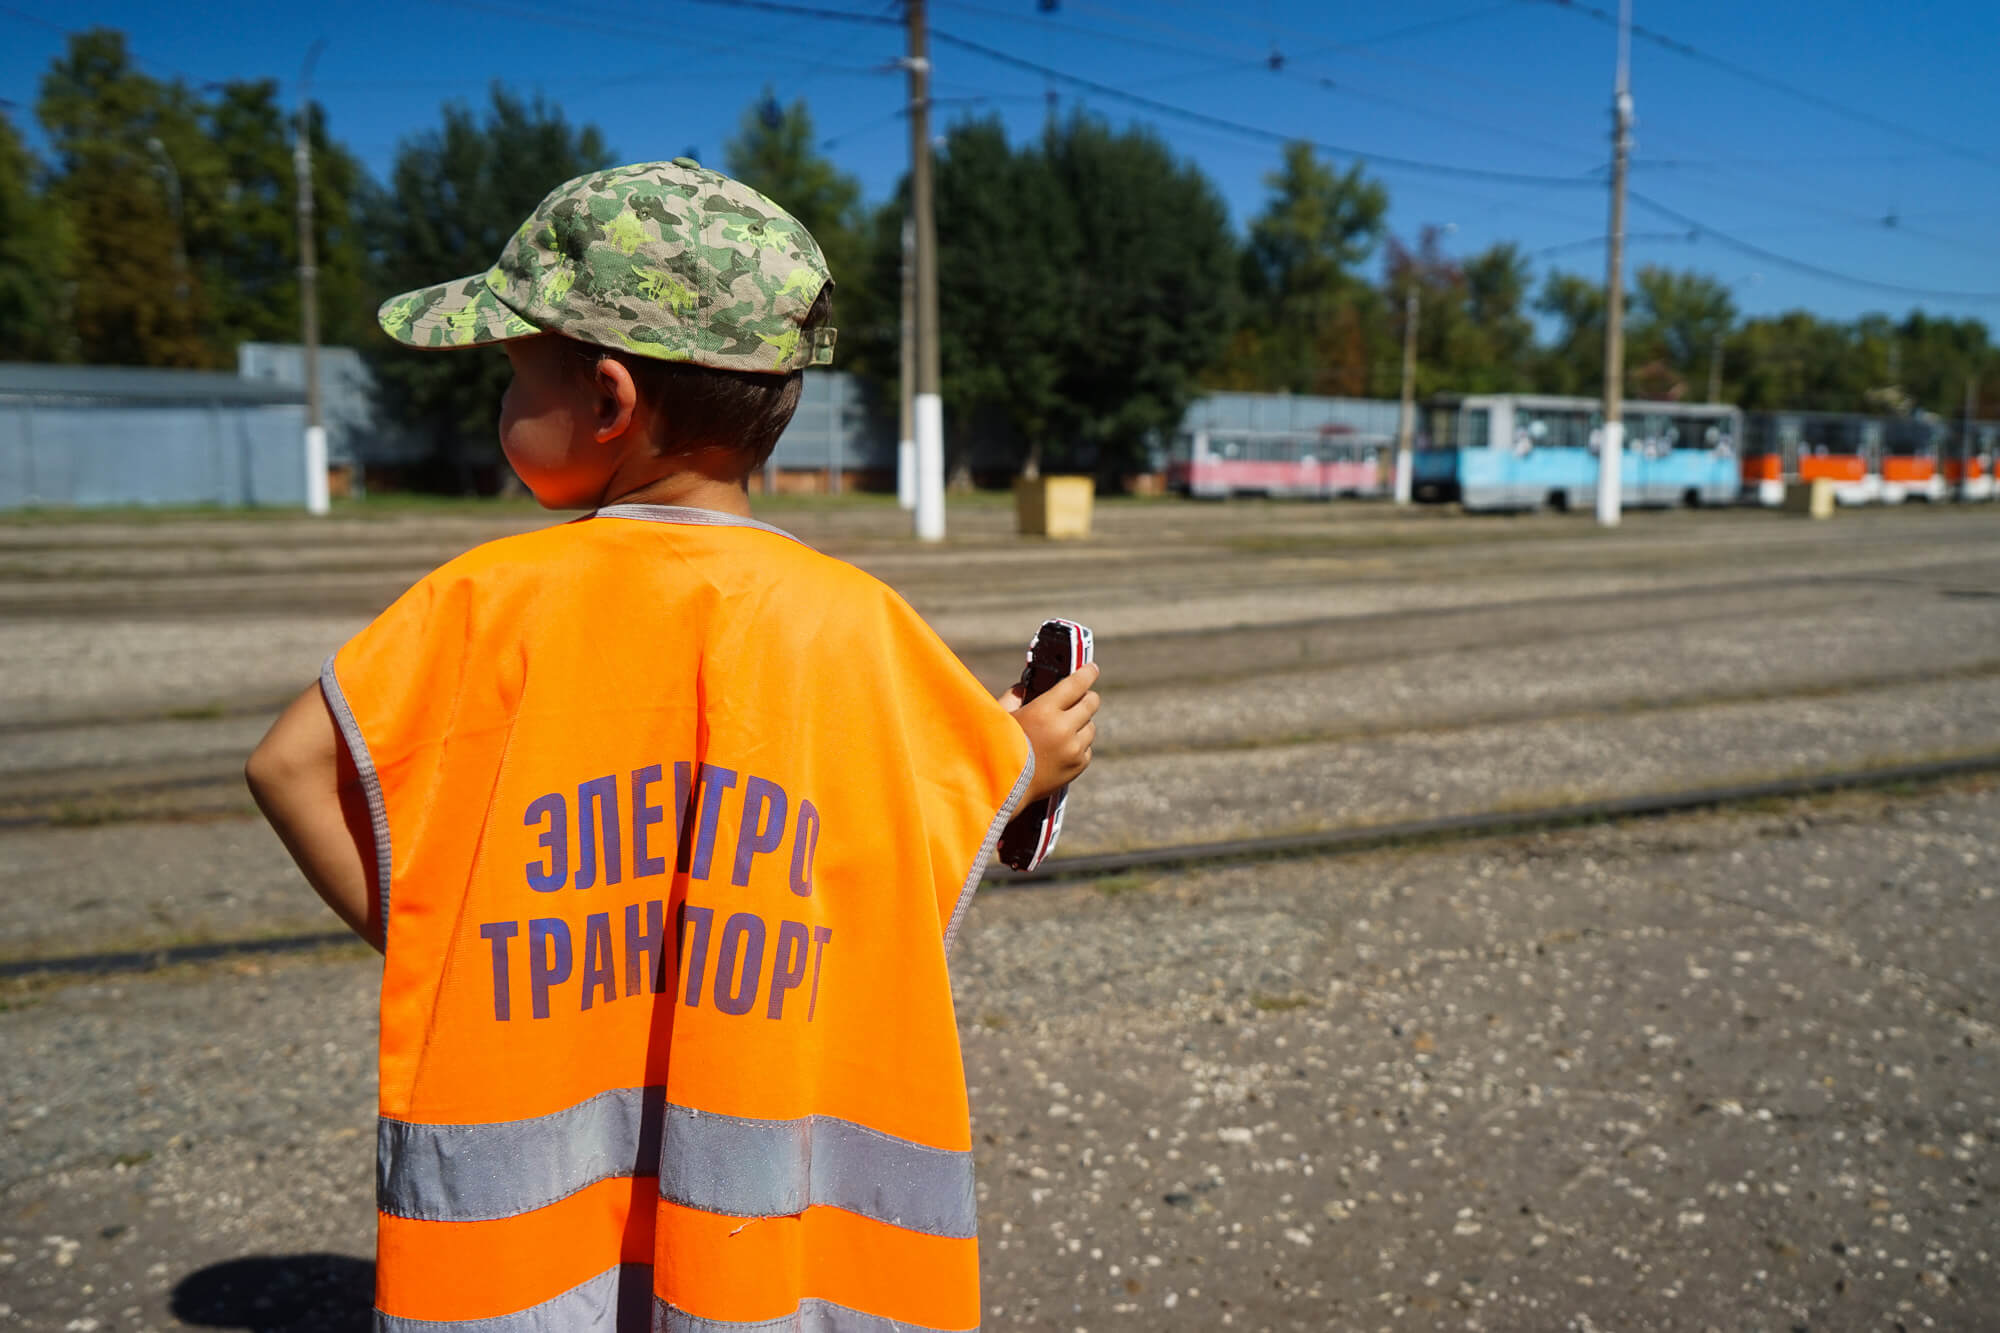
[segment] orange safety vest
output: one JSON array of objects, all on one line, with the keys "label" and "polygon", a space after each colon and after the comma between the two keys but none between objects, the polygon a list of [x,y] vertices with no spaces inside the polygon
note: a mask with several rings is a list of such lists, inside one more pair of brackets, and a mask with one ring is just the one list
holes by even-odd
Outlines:
[{"label": "orange safety vest", "polygon": [[966,1330],[979,1324],[975,1205],[968,1112],[945,956],[996,839],[1028,788],[1033,760],[1024,734],[910,608],[878,581],[763,524],[706,511],[635,505],[477,548],[425,578],[327,662],[321,681],[370,801],[387,954],[381,995],[377,1328],[397,1333],[575,1333],[579,1330]]}]

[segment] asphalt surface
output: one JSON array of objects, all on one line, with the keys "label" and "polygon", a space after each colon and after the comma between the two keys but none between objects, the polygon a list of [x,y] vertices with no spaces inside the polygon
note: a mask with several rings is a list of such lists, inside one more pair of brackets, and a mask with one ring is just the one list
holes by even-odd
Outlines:
[{"label": "asphalt surface", "polygon": [[[2000,785],[1971,781],[1561,832],[982,894],[954,961],[978,1145],[988,1328],[1605,1329],[1984,1328],[1995,1300],[1996,979]],[[1079,789],[1064,850],[1087,851],[1378,821],[2000,749],[2000,511],[1843,513],[1829,525],[1736,513],[1635,515],[1611,535],[1573,519],[1468,520],[1344,506],[1108,506],[1087,546],[1014,542],[997,509],[955,511],[951,546],[917,551],[893,512],[861,506],[779,515],[776,521],[890,579],[996,687],[1040,613],[1069,611],[1097,627],[1108,701],[1099,763]],[[431,563],[525,520],[449,517],[311,524],[274,520],[0,526],[0,961],[323,929],[329,924],[235,786],[243,752],[325,653]],[[35,1329],[364,1329],[371,1271],[374,962],[349,947],[90,980],[0,984],[0,1324]]]}]

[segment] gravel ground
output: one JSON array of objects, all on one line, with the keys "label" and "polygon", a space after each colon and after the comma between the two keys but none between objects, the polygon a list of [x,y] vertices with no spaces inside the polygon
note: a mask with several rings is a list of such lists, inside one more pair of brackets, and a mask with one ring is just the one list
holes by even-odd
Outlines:
[{"label": "gravel ground", "polygon": [[[1507,839],[989,893],[977,904],[955,960],[980,1160],[990,1329],[1969,1329],[2000,1296],[1987,1155],[1999,1126],[1996,784],[1960,784]],[[1849,513],[1817,526],[1761,514],[1637,514],[1615,533],[1548,516],[1478,522],[1364,506],[1156,504],[1103,507],[1098,538],[1079,548],[1014,541],[1002,506],[955,507],[949,547],[918,551],[894,511],[860,504],[773,514],[781,525],[888,578],[997,686],[1015,671],[1024,630],[1049,609],[1093,622],[1109,673],[1102,756],[1070,813],[1067,852],[1482,810],[2000,747],[2000,510]],[[270,834],[241,811],[240,756],[329,650],[429,565],[477,541],[546,520],[514,515],[0,525],[0,960],[330,928]],[[356,1330],[368,1327],[375,966],[358,947],[85,982],[0,984],[0,1326],[71,1331],[190,1327]]]},{"label": "gravel ground", "polygon": [[1992,1146],[2000,1121],[1993,1023],[2000,976],[1990,945],[1999,798],[1991,789],[1903,803],[1848,802],[1776,816],[1712,818],[1327,863],[1260,866],[982,903],[958,966],[984,1172],[993,1328],[1795,1329],[1978,1326],[1995,1298]]},{"label": "gravel ground", "polygon": [[[1976,1328],[2000,1293],[1992,1152],[2000,1121],[1994,897],[2000,789],[1961,784],[1904,797],[1852,797],[1716,816],[981,896],[954,960],[980,1164],[987,1328],[995,1329],[1745,1329]],[[342,953],[61,987],[8,988],[0,1033],[13,1057],[0,1070],[0,1316],[21,1329],[364,1329],[369,1256],[373,963]]]}]

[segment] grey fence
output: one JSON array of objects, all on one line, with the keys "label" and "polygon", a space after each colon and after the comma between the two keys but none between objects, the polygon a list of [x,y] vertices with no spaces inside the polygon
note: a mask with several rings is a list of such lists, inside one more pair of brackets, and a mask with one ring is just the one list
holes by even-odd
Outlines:
[{"label": "grey fence", "polygon": [[232,375],[201,372],[0,364],[0,508],[124,505],[300,505],[304,497],[303,439],[305,408],[295,392],[247,383]]},{"label": "grey fence", "polygon": [[773,467],[786,470],[827,470],[832,476],[860,470],[894,469],[896,459],[895,422],[875,411],[865,383],[850,373],[834,371],[806,371],[799,407],[779,441],[770,460]]}]

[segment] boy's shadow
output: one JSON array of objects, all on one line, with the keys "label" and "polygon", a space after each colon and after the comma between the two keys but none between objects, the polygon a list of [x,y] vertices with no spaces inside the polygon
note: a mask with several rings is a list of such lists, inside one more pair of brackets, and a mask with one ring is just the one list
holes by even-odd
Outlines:
[{"label": "boy's shadow", "polygon": [[183,1323],[203,1327],[251,1330],[255,1333],[369,1333],[372,1327],[375,1263],[339,1254],[318,1253],[283,1256],[254,1256],[225,1261],[190,1273],[177,1283],[171,1295],[170,1310]]}]

